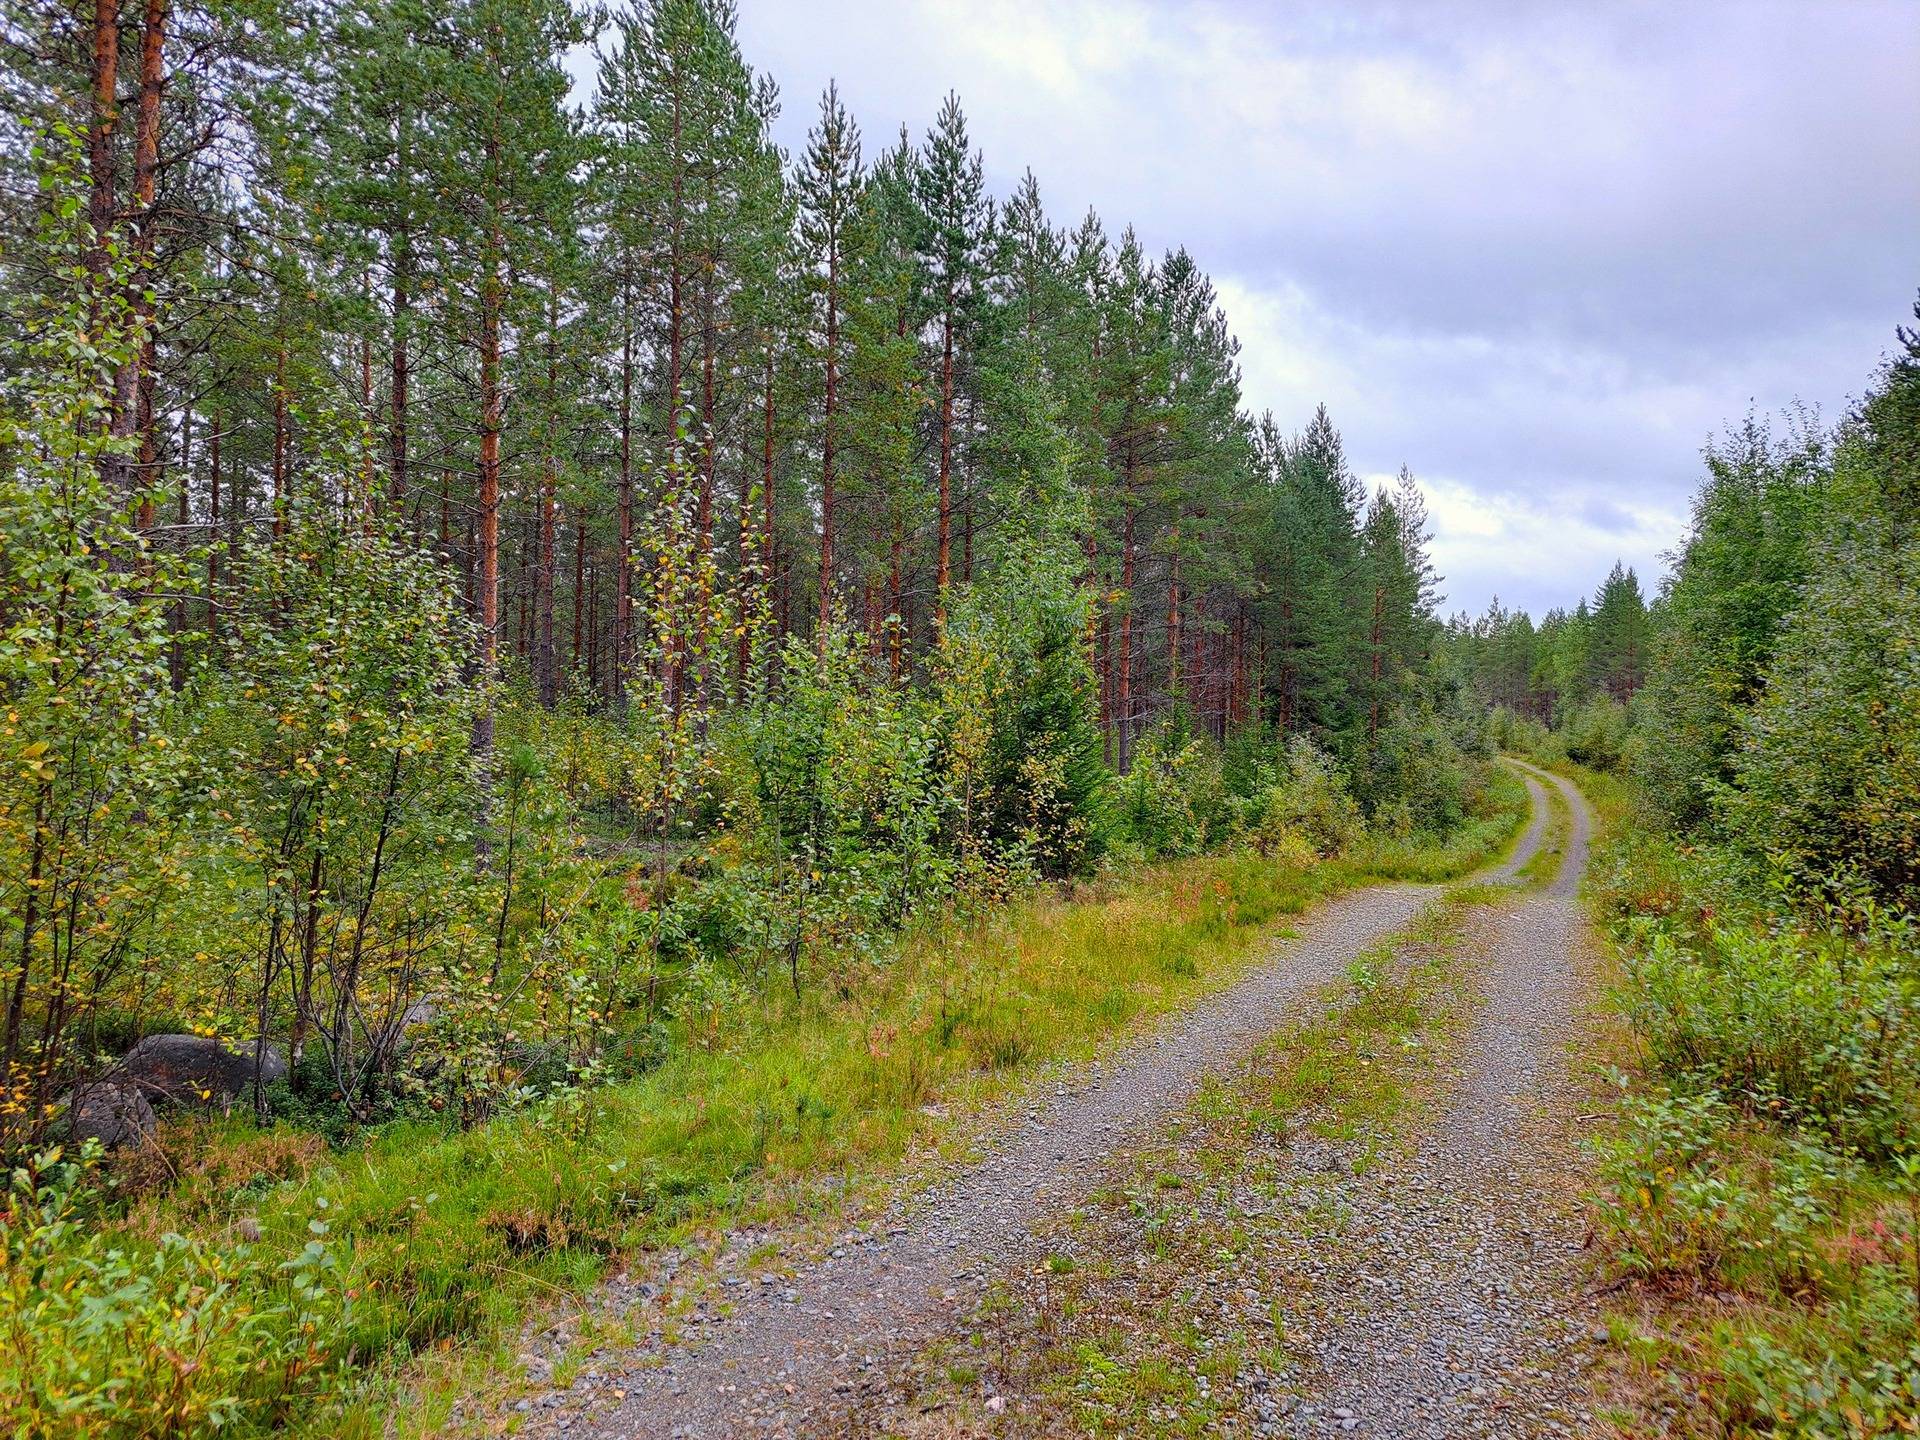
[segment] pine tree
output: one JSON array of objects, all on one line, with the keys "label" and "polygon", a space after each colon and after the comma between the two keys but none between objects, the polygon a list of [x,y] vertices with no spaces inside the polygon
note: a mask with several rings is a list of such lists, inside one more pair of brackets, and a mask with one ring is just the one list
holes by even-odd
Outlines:
[{"label": "pine tree", "polygon": [[1635,573],[1617,560],[1596,597],[1592,619],[1591,640],[1587,657],[1587,688],[1621,703],[1630,701],[1644,678],[1647,659],[1647,610]]},{"label": "pine tree", "polygon": [[982,294],[991,219],[981,155],[972,149],[958,95],[949,93],[924,144],[915,177],[923,226],[919,247],[923,268],[924,303],[937,333],[938,360],[932,368],[938,382],[936,499],[935,626],[943,624],[952,577],[952,540],[957,439],[956,393]]},{"label": "pine tree", "polygon": [[[575,169],[582,156],[576,123],[565,107],[570,83],[560,60],[568,46],[581,39],[581,22],[564,0],[467,0],[448,16],[453,63],[446,68],[445,140],[432,161],[439,168],[435,181],[458,196],[459,241],[449,246],[445,277],[474,357],[477,388],[474,591],[481,636],[480,670],[485,684],[497,679],[501,618],[500,529],[503,473],[504,379],[510,333],[537,292],[531,282],[570,212]],[[494,718],[491,706],[483,706],[476,717],[474,746],[483,755],[493,747]]]},{"label": "pine tree", "polygon": [[821,101],[820,119],[810,132],[797,183],[800,210],[800,231],[808,262],[808,276],[813,299],[813,338],[824,376],[819,438],[821,462],[819,553],[816,637],[824,648],[832,626],[835,595],[836,465],[841,437],[840,382],[849,293],[845,268],[863,180],[859,131],[842,106],[836,87],[830,84]]}]

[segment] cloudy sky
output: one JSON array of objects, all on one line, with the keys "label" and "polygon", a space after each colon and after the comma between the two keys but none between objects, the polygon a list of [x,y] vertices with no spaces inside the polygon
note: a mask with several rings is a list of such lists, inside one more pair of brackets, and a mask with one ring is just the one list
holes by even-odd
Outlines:
[{"label": "cloudy sky", "polygon": [[783,86],[782,141],[797,152],[832,76],[876,151],[906,122],[919,137],[948,89],[959,92],[997,193],[1032,166],[1059,220],[1097,208],[1114,234],[1131,222],[1154,251],[1185,243],[1215,278],[1242,343],[1247,402],[1297,429],[1324,399],[1361,473],[1382,477],[1409,463],[1427,490],[1451,608],[1481,609],[1493,594],[1537,612],[1591,590],[1617,555],[1651,581],[1683,528],[1702,443],[1727,422],[1801,401],[1835,415],[1861,390],[1920,289],[1920,0],[1546,4],[1536,0],[1297,0],[1273,4],[1114,0],[741,0],[741,39],[749,59]]}]

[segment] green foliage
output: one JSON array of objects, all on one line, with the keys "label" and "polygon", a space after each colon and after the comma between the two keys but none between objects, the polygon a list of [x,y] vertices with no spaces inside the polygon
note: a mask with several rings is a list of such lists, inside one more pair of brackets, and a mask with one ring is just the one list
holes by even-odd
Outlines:
[{"label": "green foliage", "polygon": [[1131,768],[1115,785],[1114,814],[1117,834],[1145,859],[1197,854],[1208,845],[1210,831],[1217,825],[1225,792],[1219,752],[1211,743],[1199,738],[1182,740],[1170,729],[1146,737],[1135,754]]},{"label": "green foliage", "polygon": [[113,298],[98,300],[84,261],[88,237],[75,134],[64,131],[49,140],[41,158],[42,257],[51,269],[51,289],[14,310],[0,354],[0,751],[0,1093],[0,1151],[37,1142],[79,1037],[150,936],[160,899],[177,877],[170,797],[183,778],[169,732],[176,709],[168,672],[168,593],[191,582],[169,557],[154,553],[137,520],[150,495],[117,483],[130,446],[107,430],[113,375],[141,345],[142,326],[125,302],[126,260],[115,250],[100,284]]},{"label": "green foliage", "polygon": [[1779,443],[1755,422],[1708,458],[1709,477],[1696,500],[1694,526],[1663,610],[1656,668],[1641,707],[1645,734],[1635,767],[1670,820],[1685,826],[1712,826],[1750,856],[1768,858],[1808,900],[1914,906],[1920,897],[1920,587],[1914,537],[1920,513],[1913,446],[1895,418],[1911,415],[1920,391],[1920,333],[1900,329],[1901,347],[1855,414],[1830,436],[1800,419]]},{"label": "green foliage", "polygon": [[1608,696],[1597,694],[1569,716],[1559,737],[1567,757],[1579,764],[1601,771],[1618,771],[1627,760],[1630,750],[1630,720],[1627,706]]},{"label": "green foliage", "polygon": [[1540,721],[1514,711],[1503,705],[1496,705],[1487,715],[1486,735],[1494,750],[1500,753],[1524,755],[1543,762],[1564,757],[1564,740]]},{"label": "green foliage", "polygon": [[259,1433],[285,1422],[332,1388],[347,1308],[323,1219],[314,1218],[304,1247],[279,1264],[263,1268],[244,1244],[229,1246],[168,1233],[150,1247],[109,1233],[87,1209],[86,1175],[95,1157],[69,1161],[53,1149],[14,1171],[0,1218],[0,1250],[6,1259],[0,1289],[0,1388],[8,1397],[9,1423],[19,1435],[187,1437],[209,1433]]},{"label": "green foliage", "polygon": [[[309,1040],[323,1048],[330,1087],[365,1109],[391,1085],[404,1014],[469,941],[462,928],[478,904],[468,893],[479,789],[468,748],[480,697],[465,675],[475,646],[461,603],[444,566],[382,527],[351,524],[331,510],[300,506],[279,536],[265,537],[244,552],[243,585],[224,596],[223,667],[208,676],[187,748],[201,778],[189,812],[200,840],[195,882],[180,897],[182,914],[226,916],[217,932],[204,932],[202,959],[233,975],[239,1013],[213,1011],[195,1017],[203,1025],[248,1037],[274,1018],[270,997],[283,984],[292,990],[291,1042],[296,1070]],[[508,763],[509,793],[524,767]]]},{"label": "green foliage", "polygon": [[1595,867],[1596,898],[1625,954],[1624,1008],[1643,1047],[1651,1083],[1622,1103],[1620,1130],[1600,1144],[1603,1189],[1596,1201],[1597,1227],[1616,1266],[1669,1287],[1740,1293],[1746,1304],[1684,1325],[1684,1352],[1712,1433],[1841,1436],[1882,1433],[1920,1397],[1920,1207],[1909,1200],[1920,1095],[1920,975],[1911,917],[1859,902],[1834,904],[1810,918],[1791,872],[1757,865],[1742,847],[1684,845],[1659,832],[1660,810],[1629,811],[1614,801]]},{"label": "green foliage", "polygon": [[1869,457],[1859,445],[1845,445],[1835,467],[1834,513],[1815,546],[1814,573],[1779,642],[1764,693],[1740,721],[1731,783],[1718,793],[1720,811],[1731,834],[1755,852],[1773,854],[1808,889],[1845,890],[1848,876],[1858,876],[1871,892],[1912,908],[1920,903],[1920,552],[1911,541],[1911,520],[1887,505]]},{"label": "green foliage", "polygon": [[1402,706],[1380,730],[1363,775],[1361,799],[1375,828],[1403,836],[1418,832],[1435,837],[1449,834],[1465,820],[1475,781],[1468,762],[1452,735],[1432,711]]},{"label": "green foliage", "polygon": [[1833,1305],[1817,1332],[1793,1335],[1785,1342],[1768,1332],[1745,1333],[1728,1351],[1724,1360],[1731,1391],[1723,1408],[1729,1421],[1769,1433],[1790,1434],[1816,1440],[1850,1440],[1859,1435],[1895,1435],[1920,1409],[1920,1341],[1907,1315],[1911,1297],[1906,1285],[1884,1265],[1868,1268],[1858,1295]]},{"label": "green foliage", "polygon": [[1864,938],[1832,937],[1708,922],[1700,936],[1683,938],[1667,927],[1653,929],[1629,961],[1628,1011],[1660,1071],[1699,1085],[1747,1097],[1756,1108],[1830,1131],[1837,1138],[1883,1158],[1903,1145],[1920,1106],[1920,973],[1909,923]]},{"label": "green foliage", "polygon": [[1838,1283],[1840,1276],[1822,1245],[1825,1228],[1839,1217],[1858,1167],[1839,1154],[1809,1140],[1786,1138],[1755,1146],[1735,1110],[1714,1089],[1691,1095],[1656,1093],[1628,1096],[1621,1105],[1619,1131],[1600,1144],[1604,1190],[1599,1209],[1600,1223],[1616,1264],[1646,1278],[1769,1287],[1784,1290]]},{"label": "green foliage", "polygon": [[1646,739],[1634,768],[1654,799],[1674,822],[1688,826],[1706,819],[1713,787],[1731,778],[1729,762],[1737,737],[1737,716],[1759,694],[1779,640],[1782,622],[1797,602],[1811,559],[1809,543],[1830,465],[1829,439],[1805,417],[1795,416],[1787,435],[1776,439],[1764,423],[1750,416],[1743,427],[1706,451],[1707,476],[1693,500],[1692,526],[1664,599],[1642,714]]},{"label": "green foliage", "polygon": [[812,654],[795,642],[784,665],[785,684],[778,701],[759,708],[748,724],[761,826],[756,852],[775,899],[772,916],[788,975],[797,990],[803,958],[814,948],[846,943],[906,917],[929,895],[943,893],[952,876],[953,855],[937,843],[947,823],[964,823],[970,795],[963,780],[957,797],[943,782],[936,750],[940,737],[922,700],[897,686],[867,687],[857,643],[845,634],[832,636],[822,653]]},{"label": "green foliage", "polygon": [[1601,1144],[1603,1193],[1598,1211],[1615,1262],[1630,1273],[1647,1277],[1712,1278],[1729,1252],[1755,1230],[1752,1196],[1715,1169],[1716,1147],[1732,1123],[1732,1113],[1715,1091],[1693,1096],[1644,1095],[1627,1098],[1620,1107],[1620,1131]]},{"label": "green foliage", "polygon": [[1107,796],[1110,780],[1092,710],[1083,649],[1076,631],[1056,622],[1049,624],[1036,650],[1015,673],[1023,678],[1001,702],[986,763],[989,806],[987,833],[1009,849],[1017,846],[1044,879],[1088,874],[1107,846]]},{"label": "green foliage", "polygon": [[1334,858],[1344,853],[1358,838],[1363,827],[1360,811],[1332,759],[1304,736],[1295,736],[1286,748],[1284,772],[1278,781],[1267,788],[1262,798],[1256,834],[1264,848],[1284,845],[1288,836],[1298,837],[1316,857]]}]

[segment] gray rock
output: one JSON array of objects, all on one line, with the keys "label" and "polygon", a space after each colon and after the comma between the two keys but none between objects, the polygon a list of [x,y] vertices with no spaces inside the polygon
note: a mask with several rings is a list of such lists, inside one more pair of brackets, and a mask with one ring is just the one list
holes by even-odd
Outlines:
[{"label": "gray rock", "polygon": [[141,1143],[151,1139],[158,1127],[154,1111],[141,1090],[130,1084],[101,1081],[72,1091],[68,1101],[68,1128],[74,1141],[96,1139],[109,1149]]},{"label": "gray rock", "polygon": [[[188,1103],[225,1103],[250,1092],[254,1083],[254,1046],[247,1044],[237,1051],[228,1049],[215,1038],[181,1034],[146,1036],[129,1051],[113,1072],[112,1079],[135,1086],[149,1099]],[[284,1050],[269,1043],[260,1067],[261,1082],[270,1084],[286,1077],[288,1068]]]}]

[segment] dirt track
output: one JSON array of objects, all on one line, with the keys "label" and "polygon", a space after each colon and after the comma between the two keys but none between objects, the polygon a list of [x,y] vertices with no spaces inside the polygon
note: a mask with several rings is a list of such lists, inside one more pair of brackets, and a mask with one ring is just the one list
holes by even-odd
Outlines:
[{"label": "dirt track", "polygon": [[[1158,1134],[1190,1101],[1204,1075],[1236,1069],[1256,1043],[1288,1025],[1360,955],[1403,928],[1439,893],[1439,886],[1386,886],[1353,893],[1317,907],[1242,980],[1184,1012],[1120,1057],[1058,1082],[989,1143],[984,1158],[864,1233],[846,1235],[829,1256],[786,1279],[740,1272],[725,1276],[727,1311],[688,1328],[684,1340],[596,1358],[568,1389],[524,1400],[526,1433],[603,1437],[686,1437],[843,1432],[860,1395],[876,1394],[889,1367],[965,1309],[993,1277],[1036,1261],[1044,1251],[1036,1232],[1084,1196],[1114,1156]],[[1572,794],[1576,825],[1560,881],[1510,912],[1491,951],[1488,1057],[1499,1055],[1484,1087],[1470,1086],[1442,1142],[1470,1167],[1486,1163],[1485,1146],[1504,1143],[1499,1112],[1512,1083],[1539,1071],[1561,1003],[1558,960],[1577,921],[1570,898],[1584,851],[1585,811]],[[1328,1356],[1351,1376],[1359,1365],[1380,1371],[1376,1389],[1333,1404],[1357,1414],[1400,1404],[1404,1392],[1443,1390],[1417,1368],[1394,1380],[1386,1355],[1437,1343],[1430,1337],[1365,1325],[1336,1339]],[[1507,863],[1480,878],[1511,879],[1535,855],[1546,831],[1547,806],[1539,782],[1528,776],[1534,815]],[[1505,1023],[1503,997],[1538,1008],[1540,1023]],[[1381,1423],[1369,1433],[1442,1434]]]}]

